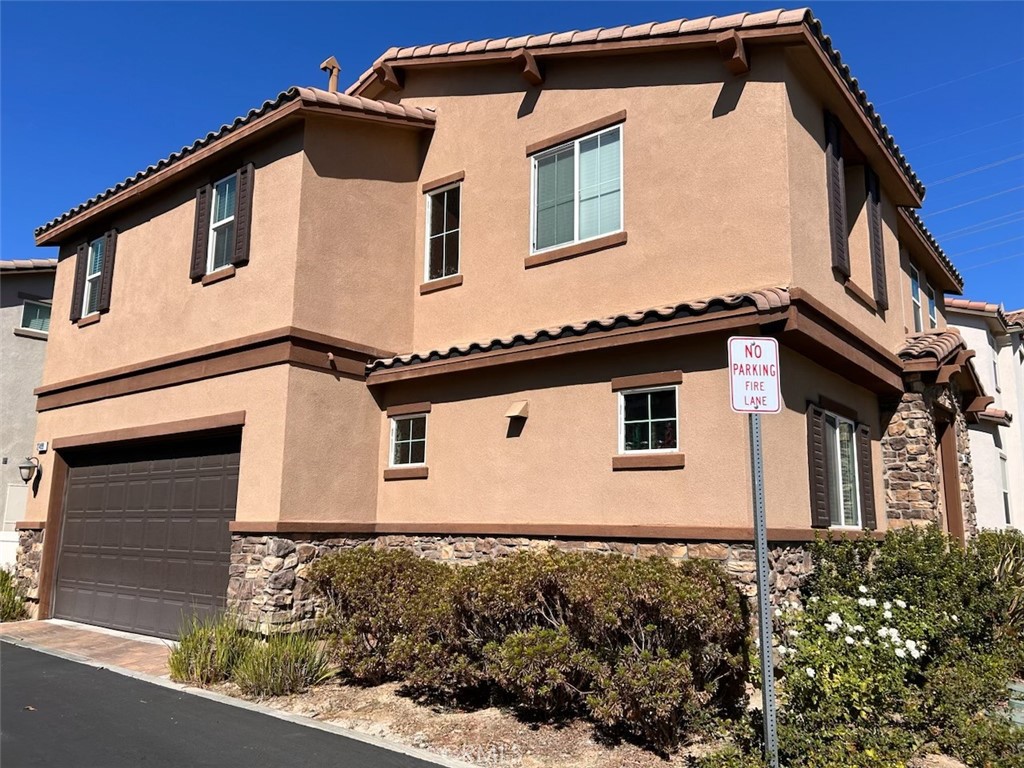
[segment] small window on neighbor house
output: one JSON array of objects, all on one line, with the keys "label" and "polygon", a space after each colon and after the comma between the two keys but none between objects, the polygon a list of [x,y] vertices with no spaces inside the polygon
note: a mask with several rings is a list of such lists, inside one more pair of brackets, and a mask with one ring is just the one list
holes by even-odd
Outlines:
[{"label": "small window on neighbor house", "polygon": [[620,392],[619,401],[619,453],[666,451],[676,451],[678,447],[677,386]]},{"label": "small window on neighbor house", "polygon": [[50,323],[51,307],[50,303],[28,300],[24,301],[21,324],[21,328],[40,332],[44,333],[48,333]]},{"label": "small window on neighbor house", "polygon": [[861,527],[860,496],[855,440],[855,426],[853,422],[826,411],[824,420],[825,432],[825,449],[828,467],[828,492],[831,498],[832,525],[838,527]]},{"label": "small window on neighbor house", "polygon": [[911,287],[912,311],[914,322],[914,330],[919,333],[923,331],[921,291],[920,278],[918,270],[911,264],[910,269]]},{"label": "small window on neighbor house", "polygon": [[231,263],[234,246],[237,174],[233,174],[213,185],[212,209],[209,236],[207,274],[227,266]]},{"label": "small window on neighbor house", "polygon": [[1009,491],[1008,472],[1008,464],[1006,454],[1000,454],[1000,462],[1001,484],[1005,523],[1010,526],[1011,522],[1010,497]]},{"label": "small window on neighbor house", "polygon": [[408,416],[396,417],[391,418],[391,453],[390,466],[425,465],[426,426],[427,418],[426,413]]},{"label": "small window on neighbor house", "polygon": [[100,297],[104,258],[105,245],[103,237],[90,242],[88,249],[88,257],[82,305],[84,309],[83,315],[93,314],[98,311]]},{"label": "small window on neighbor house", "polygon": [[426,280],[430,281],[458,274],[460,270],[461,182],[427,194],[427,233]]},{"label": "small window on neighbor house", "polygon": [[1001,392],[998,369],[998,355],[999,353],[997,344],[994,339],[990,334],[989,339],[989,343],[992,353],[992,362],[993,382],[995,391]]},{"label": "small window on neighbor house", "polygon": [[622,230],[622,155],[621,126],[617,126],[540,153],[533,157],[534,199],[532,251],[537,251],[587,240]]}]

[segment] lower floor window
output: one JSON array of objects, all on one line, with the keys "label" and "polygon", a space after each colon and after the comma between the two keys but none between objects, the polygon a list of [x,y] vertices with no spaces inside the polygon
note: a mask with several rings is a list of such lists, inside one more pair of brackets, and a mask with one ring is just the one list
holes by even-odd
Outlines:
[{"label": "lower floor window", "polygon": [[678,432],[677,413],[677,388],[675,386],[651,389],[620,392],[619,422],[620,426],[619,453],[626,453],[648,451],[674,451],[678,448],[677,436]]},{"label": "lower floor window", "polygon": [[860,503],[855,438],[855,426],[853,422],[831,413],[826,413],[824,418],[825,430],[825,449],[827,458],[829,485],[828,491],[831,498],[832,526],[860,527]]},{"label": "lower floor window", "polygon": [[427,414],[418,414],[409,416],[395,417],[391,418],[391,466],[421,465],[425,463],[426,428]]}]

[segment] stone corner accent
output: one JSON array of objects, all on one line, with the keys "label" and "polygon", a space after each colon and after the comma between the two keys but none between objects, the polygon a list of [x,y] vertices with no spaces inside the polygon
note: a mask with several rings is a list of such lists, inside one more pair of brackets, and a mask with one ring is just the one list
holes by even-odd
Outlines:
[{"label": "stone corner accent", "polygon": [[26,596],[26,605],[30,613],[30,617],[34,619],[38,617],[39,597],[39,583],[44,533],[42,529],[27,529],[19,531],[19,540],[16,550],[16,561],[14,573],[15,580]]}]

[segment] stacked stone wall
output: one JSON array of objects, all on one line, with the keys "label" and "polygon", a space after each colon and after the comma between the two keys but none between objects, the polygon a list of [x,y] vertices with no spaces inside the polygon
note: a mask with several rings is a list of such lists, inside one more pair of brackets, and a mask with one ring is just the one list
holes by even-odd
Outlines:
[{"label": "stacked stone wall", "polygon": [[44,530],[19,530],[19,540],[16,552],[16,562],[14,574],[16,582],[26,597],[26,603],[31,618],[36,618],[38,614],[39,582],[44,534]]}]

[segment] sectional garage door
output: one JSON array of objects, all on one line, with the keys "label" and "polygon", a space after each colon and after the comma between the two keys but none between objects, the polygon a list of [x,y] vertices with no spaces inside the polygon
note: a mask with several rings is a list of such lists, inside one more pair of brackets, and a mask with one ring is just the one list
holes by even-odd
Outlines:
[{"label": "sectional garage door", "polygon": [[111,449],[70,456],[54,611],[55,616],[117,629],[172,638],[176,636],[184,618],[194,614],[203,615],[224,608],[230,555],[228,523],[235,515],[239,459],[239,438],[234,436]]}]

